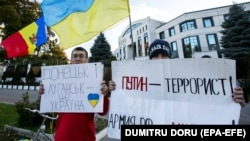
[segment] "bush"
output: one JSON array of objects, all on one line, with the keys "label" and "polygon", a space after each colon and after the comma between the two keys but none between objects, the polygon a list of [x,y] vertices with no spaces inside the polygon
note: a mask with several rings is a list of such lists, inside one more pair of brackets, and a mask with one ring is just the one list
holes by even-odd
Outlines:
[{"label": "bush", "polygon": [[[33,102],[30,102],[29,97],[29,96],[28,92],[24,93],[23,94],[22,100],[18,101],[15,105],[17,110],[18,116],[19,114],[18,122],[18,126],[24,128],[30,129],[33,130],[37,130],[41,124],[43,120],[43,117],[37,113],[34,113],[24,109],[26,108],[35,109],[39,110],[40,108],[40,100],[38,97],[37,101]],[[48,127],[50,128],[46,128],[46,131],[44,132],[50,133],[54,132],[55,122],[51,121],[52,120],[47,120],[45,123],[46,127]],[[55,117],[54,113],[48,113],[49,116],[51,116]]]},{"label": "bush", "polygon": [[29,96],[28,92],[24,93],[23,94],[22,100],[19,101],[15,103],[16,108],[19,116],[18,123],[19,126],[27,127],[38,126],[40,125],[42,121],[42,117],[37,113],[33,113],[27,110],[24,109],[26,108],[35,109],[39,109],[40,102],[39,98],[38,100],[34,102],[30,102],[29,97]]}]

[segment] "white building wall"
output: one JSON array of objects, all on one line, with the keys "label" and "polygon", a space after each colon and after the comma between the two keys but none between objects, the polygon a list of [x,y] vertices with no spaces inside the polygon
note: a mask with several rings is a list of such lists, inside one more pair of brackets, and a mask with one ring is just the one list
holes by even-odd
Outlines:
[{"label": "white building wall", "polygon": [[[132,35],[133,33],[133,40],[136,50],[135,54],[135,59],[138,58],[138,59],[147,58],[144,56],[147,56],[147,51],[145,51],[145,47],[146,45],[144,42],[144,37],[147,36],[148,38],[148,46],[155,38],[156,40],[156,34],[155,29],[159,26],[163,24],[163,22],[161,21],[156,20],[149,18],[151,17],[147,17],[144,19],[138,20],[134,22],[131,23],[132,27],[137,24],[142,24],[133,30]],[[129,29],[131,27],[128,25],[119,37],[119,48],[114,51],[114,53],[117,58],[117,60],[129,60],[133,59],[133,48],[131,47],[132,43],[132,41],[130,37],[130,33],[131,33]],[[143,55],[139,56],[139,49],[138,38],[141,38],[142,42],[141,43],[142,54]],[[123,36],[126,31],[127,33],[128,29],[129,31],[129,33],[124,36]]]},{"label": "white building wall", "polygon": [[[182,39],[191,36],[198,36],[199,44],[201,48],[201,52],[194,52],[192,57],[201,57],[204,55],[208,55],[215,58],[219,55],[213,50],[209,50],[207,38],[207,34],[216,34],[218,43],[220,42],[222,34],[219,32],[224,29],[220,26],[224,21],[224,15],[229,13],[229,9],[232,5],[220,7],[197,11],[189,12],[183,14],[163,24],[163,22],[157,20],[151,19],[148,17],[144,19],[132,22],[132,26],[137,23],[142,23],[142,25],[135,30],[133,30],[133,41],[136,45],[136,55],[135,59],[138,60],[148,59],[148,58],[144,50],[143,52],[143,56],[139,57],[138,50],[138,45],[137,40],[139,36],[143,37],[144,32],[139,34],[137,34],[138,29],[147,25],[148,27],[147,31],[148,35],[148,40],[149,44],[155,39],[160,37],[160,33],[163,32],[165,33],[165,40],[170,43],[175,42],[177,43],[178,53],[178,58],[184,58],[184,54],[182,44]],[[122,36],[127,30],[130,26],[127,26],[119,38],[119,47],[114,53],[117,57],[118,60],[126,60],[133,59],[133,51],[131,45],[131,40],[129,37],[130,33],[123,37]],[[189,20],[195,20],[196,25],[196,29],[184,31],[185,32],[180,32],[180,24]],[[214,25],[215,26],[204,28],[203,22],[203,18],[207,17],[212,17]],[[171,28],[174,27],[176,35],[169,37],[169,28]],[[242,3],[246,11],[250,9],[250,2]],[[122,47],[126,47],[126,54],[122,51],[120,51]],[[142,47],[146,46],[142,42]],[[220,43],[219,46],[220,48]]]},{"label": "white building wall", "polygon": [[[221,26],[221,24],[225,21],[224,19],[224,15],[229,13],[229,8],[232,6],[230,5],[228,6],[227,6],[197,11],[186,13],[183,14],[168,22],[164,25],[156,29],[157,38],[159,38],[159,33],[163,32],[164,30],[165,34],[165,40],[169,42],[170,43],[176,41],[177,43],[178,50],[178,54],[179,58],[184,58],[184,56],[182,44],[182,39],[187,37],[190,36],[197,36],[199,37],[199,41],[202,52],[206,52],[206,54],[211,54],[210,56],[216,57],[215,56],[213,51],[209,51],[207,39],[206,35],[209,34],[216,34],[217,36],[218,42],[220,42],[222,34],[218,31],[224,30]],[[182,32],[180,32],[180,23],[184,22],[190,20],[195,20],[197,28],[193,30],[189,30]],[[205,17],[212,17],[215,26],[204,28],[203,22],[203,18],[207,18]],[[169,28],[171,28],[174,27],[176,35],[171,37],[169,35],[169,31],[168,33]],[[245,10],[250,10],[250,3],[248,2],[249,3],[244,3]]]}]

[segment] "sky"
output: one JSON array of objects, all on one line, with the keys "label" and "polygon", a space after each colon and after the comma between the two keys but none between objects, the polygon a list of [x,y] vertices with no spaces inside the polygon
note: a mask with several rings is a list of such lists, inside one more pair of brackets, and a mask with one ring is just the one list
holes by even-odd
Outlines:
[{"label": "sky", "polygon": [[[130,8],[131,14],[130,12],[131,20],[132,22],[138,20],[143,19],[149,16],[150,16],[151,19],[159,20],[160,21],[167,22],[185,13],[195,11],[212,8],[229,5],[231,5],[234,3],[240,3],[249,2],[249,0],[129,0]],[[111,46],[111,50],[112,52],[118,48],[118,39],[120,35],[125,29],[129,24],[129,18],[127,18],[122,21],[116,24],[103,32],[106,39]],[[81,46],[88,50],[90,55],[90,49],[93,45],[94,44],[94,40],[96,40],[97,36],[94,37],[94,38],[87,42],[83,43],[77,46]],[[73,47],[65,50],[66,53],[69,58],[72,50],[75,46]],[[41,0],[37,0],[41,2],[43,1]]]}]

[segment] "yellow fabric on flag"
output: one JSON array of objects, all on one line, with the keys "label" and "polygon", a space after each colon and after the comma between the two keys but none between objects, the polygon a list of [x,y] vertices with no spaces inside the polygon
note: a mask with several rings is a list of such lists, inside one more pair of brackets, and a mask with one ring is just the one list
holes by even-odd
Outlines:
[{"label": "yellow fabric on flag", "polygon": [[59,37],[62,48],[66,49],[88,41],[101,32],[129,16],[129,5],[128,0],[96,0],[93,4],[90,8],[90,9],[85,12],[75,12],[66,17],[65,19],[51,27],[56,33]]},{"label": "yellow fabric on flag", "polygon": [[28,47],[28,54],[33,54],[36,47],[36,35],[38,27],[39,26],[35,23],[37,22],[32,22],[31,24],[24,28],[19,31],[19,32],[22,36],[26,43]]}]

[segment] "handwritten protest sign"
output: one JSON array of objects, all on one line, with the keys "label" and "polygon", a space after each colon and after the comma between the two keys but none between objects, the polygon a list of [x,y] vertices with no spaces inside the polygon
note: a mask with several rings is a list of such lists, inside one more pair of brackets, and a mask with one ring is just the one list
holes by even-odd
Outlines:
[{"label": "handwritten protest sign", "polygon": [[116,90],[112,92],[110,109],[108,121],[108,137],[111,138],[120,139],[120,129],[121,125],[155,125],[160,124],[171,125],[220,124],[238,124],[240,113],[240,105],[232,101],[232,93],[233,89],[236,85],[236,80],[235,61],[224,59],[201,58],[203,59],[175,59],[155,60],[133,61],[118,61],[112,62],[112,77],[116,84]]},{"label": "handwritten protest sign", "polygon": [[101,83],[103,79],[103,65],[100,63],[90,63],[86,64],[76,64],[52,66],[43,66],[41,69],[41,79],[45,89],[43,94],[41,98],[40,111],[43,112],[102,112],[103,108],[103,96],[100,91],[101,87]]}]

